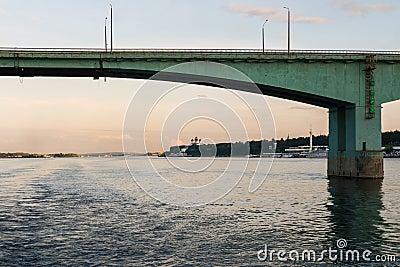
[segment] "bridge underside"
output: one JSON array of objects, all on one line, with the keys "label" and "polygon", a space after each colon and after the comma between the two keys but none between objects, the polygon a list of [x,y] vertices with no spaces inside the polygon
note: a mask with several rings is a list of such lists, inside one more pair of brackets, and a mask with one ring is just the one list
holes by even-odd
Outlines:
[{"label": "bridge underside", "polygon": [[[259,94],[260,92],[265,95],[276,97],[322,107],[327,108],[331,108],[341,106],[350,106],[351,103],[318,95],[291,90],[286,88],[256,83],[259,90],[255,90],[254,84],[246,82],[234,80],[229,80],[213,77],[207,77],[188,74],[161,72],[144,70],[126,69],[106,69],[70,68],[3,68],[0,73],[0,76],[38,77],[92,77],[95,79],[102,77],[119,78],[136,79],[149,79],[156,75],[154,79],[162,81],[177,82],[220,87],[219,84],[224,84],[230,89]],[[205,80],[208,82],[200,82]],[[199,82],[192,82],[194,81],[201,81]]]}]

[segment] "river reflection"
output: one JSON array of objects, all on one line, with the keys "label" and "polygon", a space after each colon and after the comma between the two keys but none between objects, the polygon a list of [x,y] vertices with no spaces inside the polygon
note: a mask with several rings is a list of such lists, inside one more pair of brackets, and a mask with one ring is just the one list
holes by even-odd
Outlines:
[{"label": "river reflection", "polygon": [[332,247],[336,247],[336,241],[341,238],[347,239],[349,249],[369,249],[380,248],[383,242],[383,232],[381,227],[384,222],[380,212],[385,208],[382,201],[383,192],[382,191],[382,184],[383,180],[380,179],[372,180],[334,178],[329,180],[328,186],[328,190],[331,196],[331,203],[328,204],[328,209],[331,213],[329,220],[332,226],[332,232],[331,236]]}]

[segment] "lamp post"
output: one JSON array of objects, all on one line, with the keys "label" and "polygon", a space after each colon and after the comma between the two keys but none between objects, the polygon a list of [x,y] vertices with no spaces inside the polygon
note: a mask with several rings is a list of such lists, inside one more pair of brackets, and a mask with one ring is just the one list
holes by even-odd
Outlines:
[{"label": "lamp post", "polygon": [[290,40],[291,42],[290,37],[290,27],[291,21],[290,23],[291,18],[290,9],[288,7],[284,7],[282,8],[287,9],[288,13],[288,53],[290,53]]},{"label": "lamp post", "polygon": [[267,18],[263,24],[262,29],[262,43],[263,53],[265,53],[265,25],[268,21],[268,20]]},{"label": "lamp post", "polygon": [[107,17],[105,17],[104,30],[105,44],[105,50],[107,53]]},{"label": "lamp post", "polygon": [[110,45],[110,52],[114,51],[113,50],[113,7],[111,3],[110,5],[111,11],[110,9],[111,16],[110,21],[111,19],[111,26],[110,24],[111,28]]}]

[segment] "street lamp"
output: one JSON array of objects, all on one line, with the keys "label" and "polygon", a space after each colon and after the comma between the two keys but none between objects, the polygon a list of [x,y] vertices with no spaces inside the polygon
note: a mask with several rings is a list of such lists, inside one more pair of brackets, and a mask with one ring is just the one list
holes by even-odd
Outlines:
[{"label": "street lamp", "polygon": [[265,25],[268,21],[268,20],[267,18],[263,24],[262,29],[262,41],[263,53],[265,53]]},{"label": "street lamp", "polygon": [[105,44],[105,50],[107,53],[107,17],[105,17],[104,30]]},{"label": "street lamp", "polygon": [[290,10],[288,7],[284,7],[282,8],[287,9],[288,13],[288,53],[290,53],[290,26],[291,22],[290,21],[291,17]]},{"label": "street lamp", "polygon": [[110,43],[111,47],[110,45],[110,50],[112,53],[113,49],[113,8],[112,4],[110,4],[111,10],[111,26],[110,24],[111,28],[111,35],[110,39],[111,37]]}]

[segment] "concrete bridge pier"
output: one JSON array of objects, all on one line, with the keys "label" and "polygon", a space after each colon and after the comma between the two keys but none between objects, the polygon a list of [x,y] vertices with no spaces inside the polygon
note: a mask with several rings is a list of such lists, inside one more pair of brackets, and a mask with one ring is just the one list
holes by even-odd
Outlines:
[{"label": "concrete bridge pier", "polygon": [[355,105],[337,107],[329,109],[329,139],[328,178],[337,177],[382,179],[384,175],[383,166],[383,154],[381,151],[381,109],[377,107],[373,118],[366,118],[366,111],[365,107],[359,107]]}]

